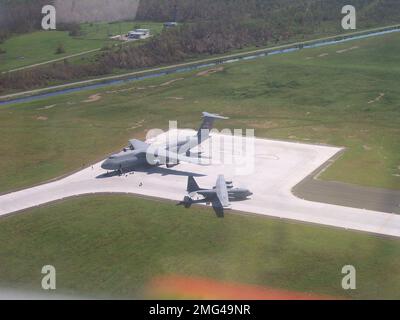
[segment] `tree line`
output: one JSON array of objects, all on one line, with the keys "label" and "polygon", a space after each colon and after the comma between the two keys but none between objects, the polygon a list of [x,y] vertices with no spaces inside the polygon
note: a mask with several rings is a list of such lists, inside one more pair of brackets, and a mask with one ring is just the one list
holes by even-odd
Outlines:
[{"label": "tree line", "polygon": [[[381,21],[383,20],[395,22],[399,21],[400,6],[398,0],[353,0],[349,2],[348,0],[200,0],[171,0],[167,1],[161,0],[146,0],[141,1],[137,15],[137,19],[160,21],[170,21],[175,19],[181,22],[194,21],[215,20],[224,17],[232,19],[244,19],[248,18],[263,19],[272,19],[277,16],[285,20],[296,17],[309,22],[336,20],[341,18],[340,10],[344,6],[350,4],[357,8],[361,22],[367,24],[372,21]],[[287,15],[291,13],[294,15]]]},{"label": "tree line", "polygon": [[42,17],[41,9],[44,5],[53,3],[52,1],[46,0],[0,0],[0,42],[8,38],[11,34],[18,33],[25,33],[40,29]]}]

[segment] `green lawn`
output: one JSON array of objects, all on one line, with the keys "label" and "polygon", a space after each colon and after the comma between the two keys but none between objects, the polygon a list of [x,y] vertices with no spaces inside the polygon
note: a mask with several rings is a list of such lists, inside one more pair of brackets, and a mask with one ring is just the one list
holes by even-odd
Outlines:
[{"label": "green lawn", "polygon": [[[6,53],[0,55],[0,71],[5,71],[34,64],[56,59],[60,58],[81,52],[87,51],[102,47],[104,40],[99,39],[87,40],[70,37],[67,32],[59,31],[40,31],[23,35],[14,36],[6,41],[0,47],[4,49]],[[59,44],[63,44],[65,49],[65,54],[56,54],[56,50]]]},{"label": "green lawn", "polygon": [[[230,128],[256,128],[256,136],[297,141],[324,143],[347,147],[346,154],[323,174],[324,179],[337,180],[363,185],[400,189],[400,65],[400,33],[388,36],[224,66],[224,71],[201,77],[194,72],[176,75],[92,91],[66,95],[19,105],[0,107],[0,165],[3,169],[0,178],[0,192],[24,187],[53,178],[94,162],[125,145],[128,138],[143,138],[147,129],[159,127],[166,130],[169,120],[178,120],[180,127],[197,127],[201,111],[219,112],[232,118],[218,125]],[[352,298],[400,298],[400,278],[398,273],[400,244],[397,240],[324,227],[268,219],[263,217],[228,214],[225,219],[217,219],[211,210],[196,207],[188,211],[171,203],[143,200],[132,197],[111,195],[70,200],[0,219],[0,286],[38,289],[41,281],[41,266],[52,263],[57,269],[57,285],[60,292],[81,294],[90,296],[109,295],[116,297],[142,297],[147,284],[154,276],[175,274],[202,277]],[[357,268],[357,291],[345,292],[341,289],[341,267],[350,264]],[[101,94],[101,99],[92,103],[82,102],[95,93]],[[185,79],[171,83],[165,82],[179,78]]]},{"label": "green lawn", "polygon": [[[217,112],[229,116],[231,120],[218,124],[231,128],[255,128],[258,137],[330,144],[347,147],[346,154],[321,176],[325,179],[342,181],[362,185],[396,189],[400,189],[400,59],[400,33],[333,46],[227,65],[223,71],[207,76],[198,76],[194,72],[101,89],[91,92],[76,93],[18,105],[0,107],[0,167],[5,168],[0,175],[0,192],[28,186],[75,170],[86,164],[95,162],[124,146],[129,138],[144,138],[146,130],[153,128],[167,128],[169,119],[179,121],[180,127],[197,128],[201,111]],[[91,103],[82,102],[94,93],[101,93],[101,99]],[[162,86],[164,82],[182,77],[185,79]],[[341,53],[336,52],[350,48],[354,49]],[[113,90],[127,89],[119,92]]]},{"label": "green lawn", "polygon": [[[280,288],[339,297],[361,299],[400,299],[400,276],[398,270],[400,263],[400,241],[366,234],[269,219],[263,217],[229,214],[223,219],[216,218],[212,210],[197,207],[187,210],[170,203],[144,200],[126,196],[99,196],[69,200],[62,203],[35,209],[21,214],[0,219],[0,287],[40,290],[42,266],[50,264],[57,269],[57,292],[91,297],[104,296],[139,298],[143,296],[148,282],[155,276],[176,275],[206,277],[223,281]],[[351,264],[357,269],[357,291],[345,291],[341,289],[342,267]]]},{"label": "green lawn", "polygon": [[[39,31],[22,35],[16,35],[7,40],[0,47],[6,52],[0,55],[0,71],[6,71],[34,64],[48,61],[95,49],[102,48],[107,45],[121,43],[118,41],[113,41],[108,38],[112,35],[125,34],[138,26],[151,29],[153,35],[159,34],[163,28],[163,23],[158,23],[137,21],[135,22],[99,23],[81,24],[82,35],[77,37],[71,37],[66,31]],[[56,54],[56,49],[62,43],[65,49],[65,54]],[[96,54],[89,54],[90,57]],[[78,58],[73,59],[75,62]]]}]

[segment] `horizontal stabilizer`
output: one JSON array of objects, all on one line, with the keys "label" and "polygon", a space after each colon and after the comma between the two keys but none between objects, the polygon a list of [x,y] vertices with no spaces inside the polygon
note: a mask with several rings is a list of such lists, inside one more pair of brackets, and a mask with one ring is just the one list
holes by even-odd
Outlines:
[{"label": "horizontal stabilizer", "polygon": [[229,119],[228,117],[224,117],[220,115],[216,114],[209,113],[207,112],[203,112],[203,117],[205,118],[209,118],[218,119],[225,120]]}]

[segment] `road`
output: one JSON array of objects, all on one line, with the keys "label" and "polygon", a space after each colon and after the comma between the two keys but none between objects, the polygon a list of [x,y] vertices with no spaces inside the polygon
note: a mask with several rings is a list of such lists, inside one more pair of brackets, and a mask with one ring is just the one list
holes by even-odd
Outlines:
[{"label": "road", "polygon": [[18,71],[20,71],[30,69],[41,66],[57,62],[72,58],[77,57],[95,52],[102,50],[100,49],[102,48],[98,48],[90,50],[66,56],[61,57],[61,58],[49,60],[44,62],[34,64],[18,68],[5,71],[1,72],[2,74],[11,73]]},{"label": "road", "polygon": [[[208,166],[201,166],[190,164],[181,164],[173,169],[156,168],[122,176],[108,175],[100,168],[100,163],[60,180],[28,189],[0,196],[0,215],[7,215],[36,206],[75,196],[102,193],[127,193],[179,201],[184,197],[188,175],[200,175],[197,179],[201,187],[213,187],[218,174],[225,174],[226,180],[232,180],[236,186],[247,186],[254,194],[249,201],[232,203],[232,209],[240,211],[274,217],[330,226],[396,237],[400,237],[400,215],[309,201],[298,198],[292,194],[292,189],[313,172],[343,149],[334,147],[258,139],[255,139],[255,153],[251,156],[254,162],[237,152],[235,145],[223,144],[223,159],[229,159],[233,154],[232,163],[218,163]],[[202,150],[208,150],[207,145],[215,143],[215,139],[220,139],[221,135],[215,135],[203,145]],[[211,155],[205,151],[205,156]],[[248,138],[244,140],[249,143]]]}]

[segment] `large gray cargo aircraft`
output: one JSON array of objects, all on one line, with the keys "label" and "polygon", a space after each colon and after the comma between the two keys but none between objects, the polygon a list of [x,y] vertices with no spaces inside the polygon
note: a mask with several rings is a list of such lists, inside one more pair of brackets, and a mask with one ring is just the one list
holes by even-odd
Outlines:
[{"label": "large gray cargo aircraft", "polygon": [[[204,189],[199,187],[193,176],[188,177],[188,181],[187,188],[188,196],[185,196],[184,200],[178,204],[183,205],[187,208],[190,208],[193,204],[204,203],[211,203],[214,210],[219,217],[223,217],[223,210],[230,207],[230,201],[240,201],[247,200],[247,198],[254,194],[247,189],[243,188],[237,188],[233,187],[233,183],[230,181],[226,181],[223,175],[220,175],[217,180],[215,187],[211,189]],[[201,195],[201,200],[196,198]]]},{"label": "large gray cargo aircraft", "polygon": [[100,166],[105,170],[116,171],[122,174],[125,172],[130,172],[135,170],[135,168],[146,166],[158,166],[165,165],[170,168],[175,166],[182,162],[201,164],[201,159],[199,155],[193,157],[190,150],[199,145],[209,138],[209,134],[213,127],[214,121],[218,119],[229,119],[220,115],[203,112],[203,121],[196,135],[186,137],[177,137],[172,141],[168,141],[164,144],[155,146],[136,139],[129,141],[129,146],[119,153],[111,156]]}]

